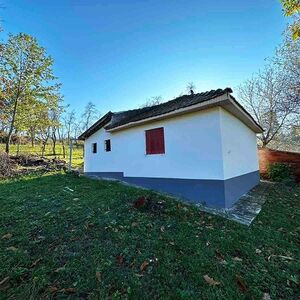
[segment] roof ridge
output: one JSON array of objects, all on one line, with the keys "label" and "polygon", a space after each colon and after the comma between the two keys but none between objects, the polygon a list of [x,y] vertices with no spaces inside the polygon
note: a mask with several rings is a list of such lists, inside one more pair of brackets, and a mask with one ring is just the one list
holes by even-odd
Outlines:
[{"label": "roof ridge", "polygon": [[232,93],[232,89],[228,87],[224,89],[220,89],[212,90],[195,94],[187,94],[176,97],[175,98],[165,102],[151,106],[148,106],[124,111],[116,112],[110,112],[99,120],[94,124],[79,137],[84,138],[90,136],[94,132],[104,126],[105,129],[111,129],[133,122],[161,115],[180,109],[184,108],[204,102],[215,98],[223,95],[227,93]]}]

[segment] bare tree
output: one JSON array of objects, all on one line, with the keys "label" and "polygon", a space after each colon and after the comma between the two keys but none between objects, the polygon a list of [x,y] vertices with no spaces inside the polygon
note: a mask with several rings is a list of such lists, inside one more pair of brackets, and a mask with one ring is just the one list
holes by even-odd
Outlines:
[{"label": "bare tree", "polygon": [[140,108],[151,107],[159,104],[162,103],[163,100],[161,96],[155,96],[153,97],[152,97],[145,102],[147,103],[144,103],[144,104],[140,106]]},{"label": "bare tree", "polygon": [[66,132],[67,143],[69,145],[72,132],[75,128],[76,119],[76,115],[74,110],[71,111],[67,113],[66,114],[63,119],[64,119],[64,124]]},{"label": "bare tree", "polygon": [[[263,147],[267,146],[272,140],[294,123],[300,111],[300,107],[299,62],[299,56],[295,55],[299,49],[299,42],[294,42],[291,49],[289,45],[285,44],[278,50],[276,56],[266,65],[264,69],[256,74],[250,79],[245,81],[239,88],[239,97],[247,109],[253,116],[258,123],[263,127],[264,131],[259,138],[260,138]],[[298,63],[298,67],[294,67]]]},{"label": "bare tree", "polygon": [[189,82],[186,87],[187,92],[191,94],[192,96],[194,94],[196,87],[194,83],[193,82]]},{"label": "bare tree", "polygon": [[99,118],[100,114],[97,108],[96,109],[96,105],[91,102],[88,102],[88,103],[85,107],[84,113],[82,115],[82,122],[83,126],[82,130],[84,131],[86,130]]}]

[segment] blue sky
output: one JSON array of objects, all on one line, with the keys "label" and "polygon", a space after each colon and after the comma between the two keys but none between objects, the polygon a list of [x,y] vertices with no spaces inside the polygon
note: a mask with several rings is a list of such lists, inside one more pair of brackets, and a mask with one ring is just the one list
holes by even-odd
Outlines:
[{"label": "blue sky", "polygon": [[144,103],[153,96],[161,96],[166,101],[185,91],[186,84],[191,81],[195,83],[197,92],[228,86],[234,89],[242,82],[263,66],[265,58],[273,54],[275,48],[280,42],[287,20],[282,13],[279,0],[210,1],[188,0],[75,0],[71,1],[3,0],[2,4],[6,7],[2,12],[2,16],[5,33],[25,32],[34,36],[55,60],[54,70],[63,86],[62,91],[65,101],[80,114],[88,100],[94,102],[102,113],[110,110],[115,111],[134,108]]}]

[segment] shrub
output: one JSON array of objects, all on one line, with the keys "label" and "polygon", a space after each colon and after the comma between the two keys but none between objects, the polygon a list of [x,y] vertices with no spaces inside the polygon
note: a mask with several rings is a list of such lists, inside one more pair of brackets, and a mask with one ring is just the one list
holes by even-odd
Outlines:
[{"label": "shrub", "polygon": [[291,168],[289,164],[283,163],[273,163],[268,166],[268,177],[273,181],[283,182],[294,181],[293,173]]},{"label": "shrub", "polygon": [[10,159],[8,154],[4,152],[0,152],[0,178],[3,177],[8,177],[12,175],[13,173],[12,163]]}]

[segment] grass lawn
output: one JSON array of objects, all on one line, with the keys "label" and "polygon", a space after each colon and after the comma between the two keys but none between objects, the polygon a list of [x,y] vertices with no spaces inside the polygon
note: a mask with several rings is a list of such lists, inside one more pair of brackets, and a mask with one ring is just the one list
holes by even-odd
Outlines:
[{"label": "grass lawn", "polygon": [[[69,299],[127,299],[263,299],[267,299],[268,294],[274,299],[300,299],[300,189],[277,185],[268,192],[267,201],[258,217],[249,228],[235,222],[201,212],[195,207],[185,205],[150,191],[142,190],[112,182],[93,180],[60,173],[28,177],[0,182],[0,299],[38,299],[42,298]],[[148,207],[136,208],[132,204],[139,196],[148,196],[154,201]]]},{"label": "grass lawn", "polygon": [[[53,158],[55,157],[66,161],[69,162],[69,145],[65,145],[66,154],[66,158],[63,158],[63,149],[61,144],[57,143],[56,150],[56,157],[52,153],[52,147],[51,143],[46,145],[45,157],[49,158]],[[72,167],[75,168],[82,168],[83,166],[83,144],[78,142],[78,146],[74,145],[73,147],[72,156]],[[41,155],[41,146],[36,144],[33,148],[30,144],[24,144],[19,146],[19,154],[23,154],[28,155],[32,154],[35,155]],[[12,155],[16,155],[17,153],[17,145],[13,144],[11,144],[10,149],[10,154]],[[5,144],[0,144],[0,150],[4,151],[5,149]]]}]

